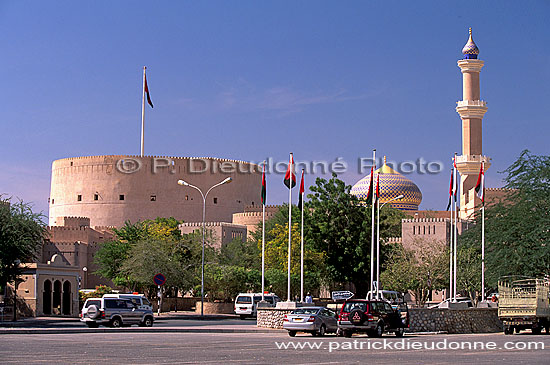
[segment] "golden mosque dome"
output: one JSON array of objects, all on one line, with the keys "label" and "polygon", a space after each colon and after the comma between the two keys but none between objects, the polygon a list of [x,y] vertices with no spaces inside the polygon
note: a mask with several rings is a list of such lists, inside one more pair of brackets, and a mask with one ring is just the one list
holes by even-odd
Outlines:
[{"label": "golden mosque dome", "polygon": [[[373,186],[376,190],[376,180],[379,175],[380,204],[383,204],[403,194],[403,198],[394,200],[388,204],[395,208],[400,210],[411,211],[417,210],[422,200],[422,194],[418,186],[409,179],[391,168],[386,163],[386,159],[384,156],[384,165],[375,172],[375,180]],[[369,174],[357,182],[352,188],[350,193],[361,200],[366,199],[368,192],[371,178]]]}]

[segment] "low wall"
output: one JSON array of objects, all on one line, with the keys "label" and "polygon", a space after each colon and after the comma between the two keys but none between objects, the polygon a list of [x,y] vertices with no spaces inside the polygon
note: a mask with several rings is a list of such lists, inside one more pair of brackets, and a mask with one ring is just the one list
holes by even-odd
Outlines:
[{"label": "low wall", "polygon": [[[409,308],[410,320],[409,332],[439,332],[441,331],[449,333],[483,333],[498,332],[502,331],[502,324],[498,317],[496,308],[443,309]],[[268,308],[258,308],[257,315],[257,327],[281,329],[283,326],[283,321],[284,315],[289,313],[293,310],[286,309]]]},{"label": "low wall", "polygon": [[[234,304],[230,303],[204,302],[204,314],[234,314]],[[200,300],[195,303],[195,313],[201,313],[201,304]]]},{"label": "low wall", "polygon": [[480,308],[458,309],[438,309],[416,308],[410,310],[410,332],[433,332],[444,331],[448,333],[481,333],[500,332],[503,328],[502,323],[498,317],[498,308]]},{"label": "low wall", "polygon": [[[168,298],[163,298],[162,308],[161,312],[178,311],[190,311],[194,309],[197,299],[200,300],[200,298],[192,297],[180,297],[176,298],[170,297]],[[158,300],[155,298],[154,300],[150,300],[153,305],[153,312],[157,312],[158,308]]]},{"label": "low wall", "polygon": [[257,327],[271,328],[278,329],[283,329],[283,319],[285,314],[291,313],[294,309],[282,309],[270,307],[266,308],[262,308],[258,307],[257,310]]}]

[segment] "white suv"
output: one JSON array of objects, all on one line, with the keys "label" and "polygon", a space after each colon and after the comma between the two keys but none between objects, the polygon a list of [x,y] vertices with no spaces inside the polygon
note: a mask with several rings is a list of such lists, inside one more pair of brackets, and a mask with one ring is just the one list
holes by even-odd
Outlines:
[{"label": "white suv", "polygon": [[151,310],[151,312],[153,308],[152,305],[145,296],[144,294],[130,293],[132,294],[105,294],[104,293],[103,298],[120,298],[127,299],[131,300],[134,304],[138,306],[139,309]]},{"label": "white suv", "polygon": [[84,323],[89,327],[96,328],[100,325],[104,325],[114,327],[119,327],[126,325],[138,324],[139,326],[152,327],[154,320],[153,312],[148,309],[141,309],[129,299],[119,298],[104,298],[90,298],[86,300],[80,315],[80,321]]},{"label": "white suv", "polygon": [[[257,307],[258,303],[262,300],[262,293],[240,293],[237,297],[235,301],[234,311],[241,319],[245,319],[248,317],[255,317],[257,312]],[[267,305],[273,307],[281,300],[278,296],[272,293],[264,294],[264,300],[269,304]]]}]

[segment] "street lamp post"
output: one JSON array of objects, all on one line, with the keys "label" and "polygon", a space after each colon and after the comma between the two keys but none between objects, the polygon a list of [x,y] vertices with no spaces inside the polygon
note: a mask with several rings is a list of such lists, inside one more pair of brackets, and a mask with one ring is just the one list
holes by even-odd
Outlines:
[{"label": "street lamp post", "polygon": [[201,317],[203,316],[204,304],[204,270],[205,248],[205,214],[206,198],[210,191],[215,188],[221,185],[229,183],[232,181],[232,177],[227,177],[227,178],[209,188],[205,195],[199,187],[190,184],[183,180],[178,180],[178,184],[183,186],[187,186],[196,189],[201,195],[203,199],[202,229],[202,249],[201,272]]},{"label": "street lamp post", "polygon": [[378,198],[377,201],[377,237],[376,260],[376,277],[377,281],[376,290],[376,299],[379,299],[380,277],[380,226],[380,219],[379,221],[380,210],[387,204],[398,199],[402,199],[405,195],[400,195],[387,201],[380,206]]},{"label": "street lamp post", "polygon": [[82,269],[84,273],[84,275],[83,288],[86,289],[87,287],[87,273],[88,269],[85,265]]}]

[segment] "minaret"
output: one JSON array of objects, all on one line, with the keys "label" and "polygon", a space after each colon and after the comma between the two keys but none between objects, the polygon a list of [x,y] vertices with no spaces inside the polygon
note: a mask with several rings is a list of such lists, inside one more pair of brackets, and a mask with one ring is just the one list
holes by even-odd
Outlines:
[{"label": "minaret", "polygon": [[490,158],[482,155],[482,119],[487,110],[486,102],[480,100],[480,72],[485,62],[478,59],[479,50],[472,38],[471,27],[469,33],[469,39],[462,51],[465,57],[457,62],[463,75],[463,100],[457,102],[456,110],[462,120],[462,155],[457,156],[457,167],[461,176],[461,184],[460,207],[459,217],[462,219],[471,219],[475,210],[473,209],[479,205],[480,201],[475,192],[475,187],[480,169],[481,163],[483,161],[485,170],[490,167]]}]

